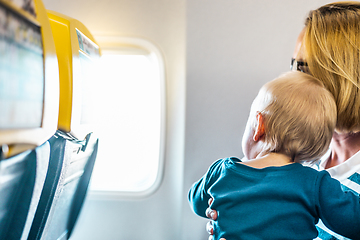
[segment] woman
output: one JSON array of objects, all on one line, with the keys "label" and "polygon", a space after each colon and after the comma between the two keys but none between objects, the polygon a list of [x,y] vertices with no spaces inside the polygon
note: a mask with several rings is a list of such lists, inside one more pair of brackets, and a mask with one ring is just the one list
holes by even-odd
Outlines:
[{"label": "woman", "polygon": [[[306,20],[304,29],[299,35],[292,62],[292,69],[309,73],[323,82],[328,90],[332,93],[336,101],[338,116],[336,129],[332,139],[330,150],[317,167],[319,170],[326,169],[332,176],[340,181],[343,186],[343,190],[350,190],[360,195],[360,189],[360,76],[360,2],[337,2],[325,5],[311,12]],[[321,222],[317,225],[319,234],[318,239],[347,239],[330,231]],[[206,214],[210,219],[217,220],[217,211],[208,209]],[[212,229],[211,221],[207,226],[207,230],[211,235]]]}]

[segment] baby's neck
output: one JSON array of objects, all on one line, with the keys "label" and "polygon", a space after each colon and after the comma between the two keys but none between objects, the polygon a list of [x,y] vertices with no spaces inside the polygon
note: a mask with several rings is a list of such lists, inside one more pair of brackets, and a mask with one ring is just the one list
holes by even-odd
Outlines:
[{"label": "baby's neck", "polygon": [[265,155],[257,157],[257,158],[249,160],[242,162],[245,165],[255,168],[277,167],[278,167],[286,165],[293,163],[293,162],[290,157],[280,153],[270,153]]}]

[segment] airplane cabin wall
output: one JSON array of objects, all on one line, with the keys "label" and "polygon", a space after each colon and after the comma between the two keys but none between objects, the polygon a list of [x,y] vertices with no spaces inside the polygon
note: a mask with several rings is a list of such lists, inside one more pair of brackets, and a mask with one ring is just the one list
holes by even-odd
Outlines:
[{"label": "airplane cabin wall", "polygon": [[43,0],[46,8],[62,13],[77,19],[84,23],[94,35],[110,35],[139,37],[147,39],[159,47],[164,57],[165,63],[168,105],[167,110],[167,133],[164,178],[159,190],[147,198],[133,201],[129,199],[117,200],[101,200],[88,197],[72,240],[77,239],[168,240],[178,239],[187,240],[205,240],[208,236],[205,230],[206,221],[192,213],[187,202],[187,192],[193,182],[201,177],[212,162],[219,158],[234,156],[242,157],[241,140],[251,103],[261,85],[288,70],[297,36],[301,29],[308,11],[331,1],[319,0],[305,0],[301,1],[277,0],[270,1],[260,0],[188,0],[135,0],[106,0],[102,1],[72,0]]}]

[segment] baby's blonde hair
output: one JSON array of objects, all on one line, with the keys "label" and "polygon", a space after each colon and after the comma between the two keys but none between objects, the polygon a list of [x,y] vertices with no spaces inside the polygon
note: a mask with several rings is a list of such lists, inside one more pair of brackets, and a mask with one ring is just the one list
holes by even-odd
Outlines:
[{"label": "baby's blonde hair", "polygon": [[310,74],[320,80],[333,95],[336,102],[338,113],[336,130],[343,133],[360,131],[360,96],[359,92],[360,82],[360,2],[349,1],[347,2],[337,2],[325,5],[317,9],[310,12],[305,24],[305,31],[303,43],[303,48],[306,60],[308,64]]},{"label": "baby's blonde hair", "polygon": [[[330,92],[325,89],[320,81],[307,74],[299,72],[289,72],[282,75],[278,78],[265,84],[260,90],[251,108],[251,115],[253,120],[256,113],[260,112],[264,116],[265,134],[265,143],[264,152],[275,152],[284,154],[292,158],[294,162],[313,161],[317,160],[327,152],[336,123],[336,106],[333,97]],[[253,128],[257,124],[254,121]]]}]

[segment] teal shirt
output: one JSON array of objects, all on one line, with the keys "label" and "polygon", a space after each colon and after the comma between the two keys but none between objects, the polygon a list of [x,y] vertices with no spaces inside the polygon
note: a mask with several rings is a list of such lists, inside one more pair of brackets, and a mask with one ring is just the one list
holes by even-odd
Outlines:
[{"label": "teal shirt", "polygon": [[191,206],[196,214],[206,218],[205,211],[208,206],[207,202],[210,197],[214,198],[211,208],[217,210],[218,218],[214,223],[214,235],[215,239],[223,237],[229,240],[241,239],[250,240],[265,239],[269,240],[294,239],[313,239],[317,237],[318,232],[315,226],[320,217],[328,228],[344,236],[354,239],[360,239],[360,205],[359,198],[350,192],[343,192],[340,183],[334,179],[325,171],[317,171],[311,168],[303,166],[298,163],[291,164],[279,167],[270,167],[258,169],[241,164],[238,158],[228,158],[219,160],[212,164],[208,171],[198,182],[194,183],[189,192],[188,197]]}]

